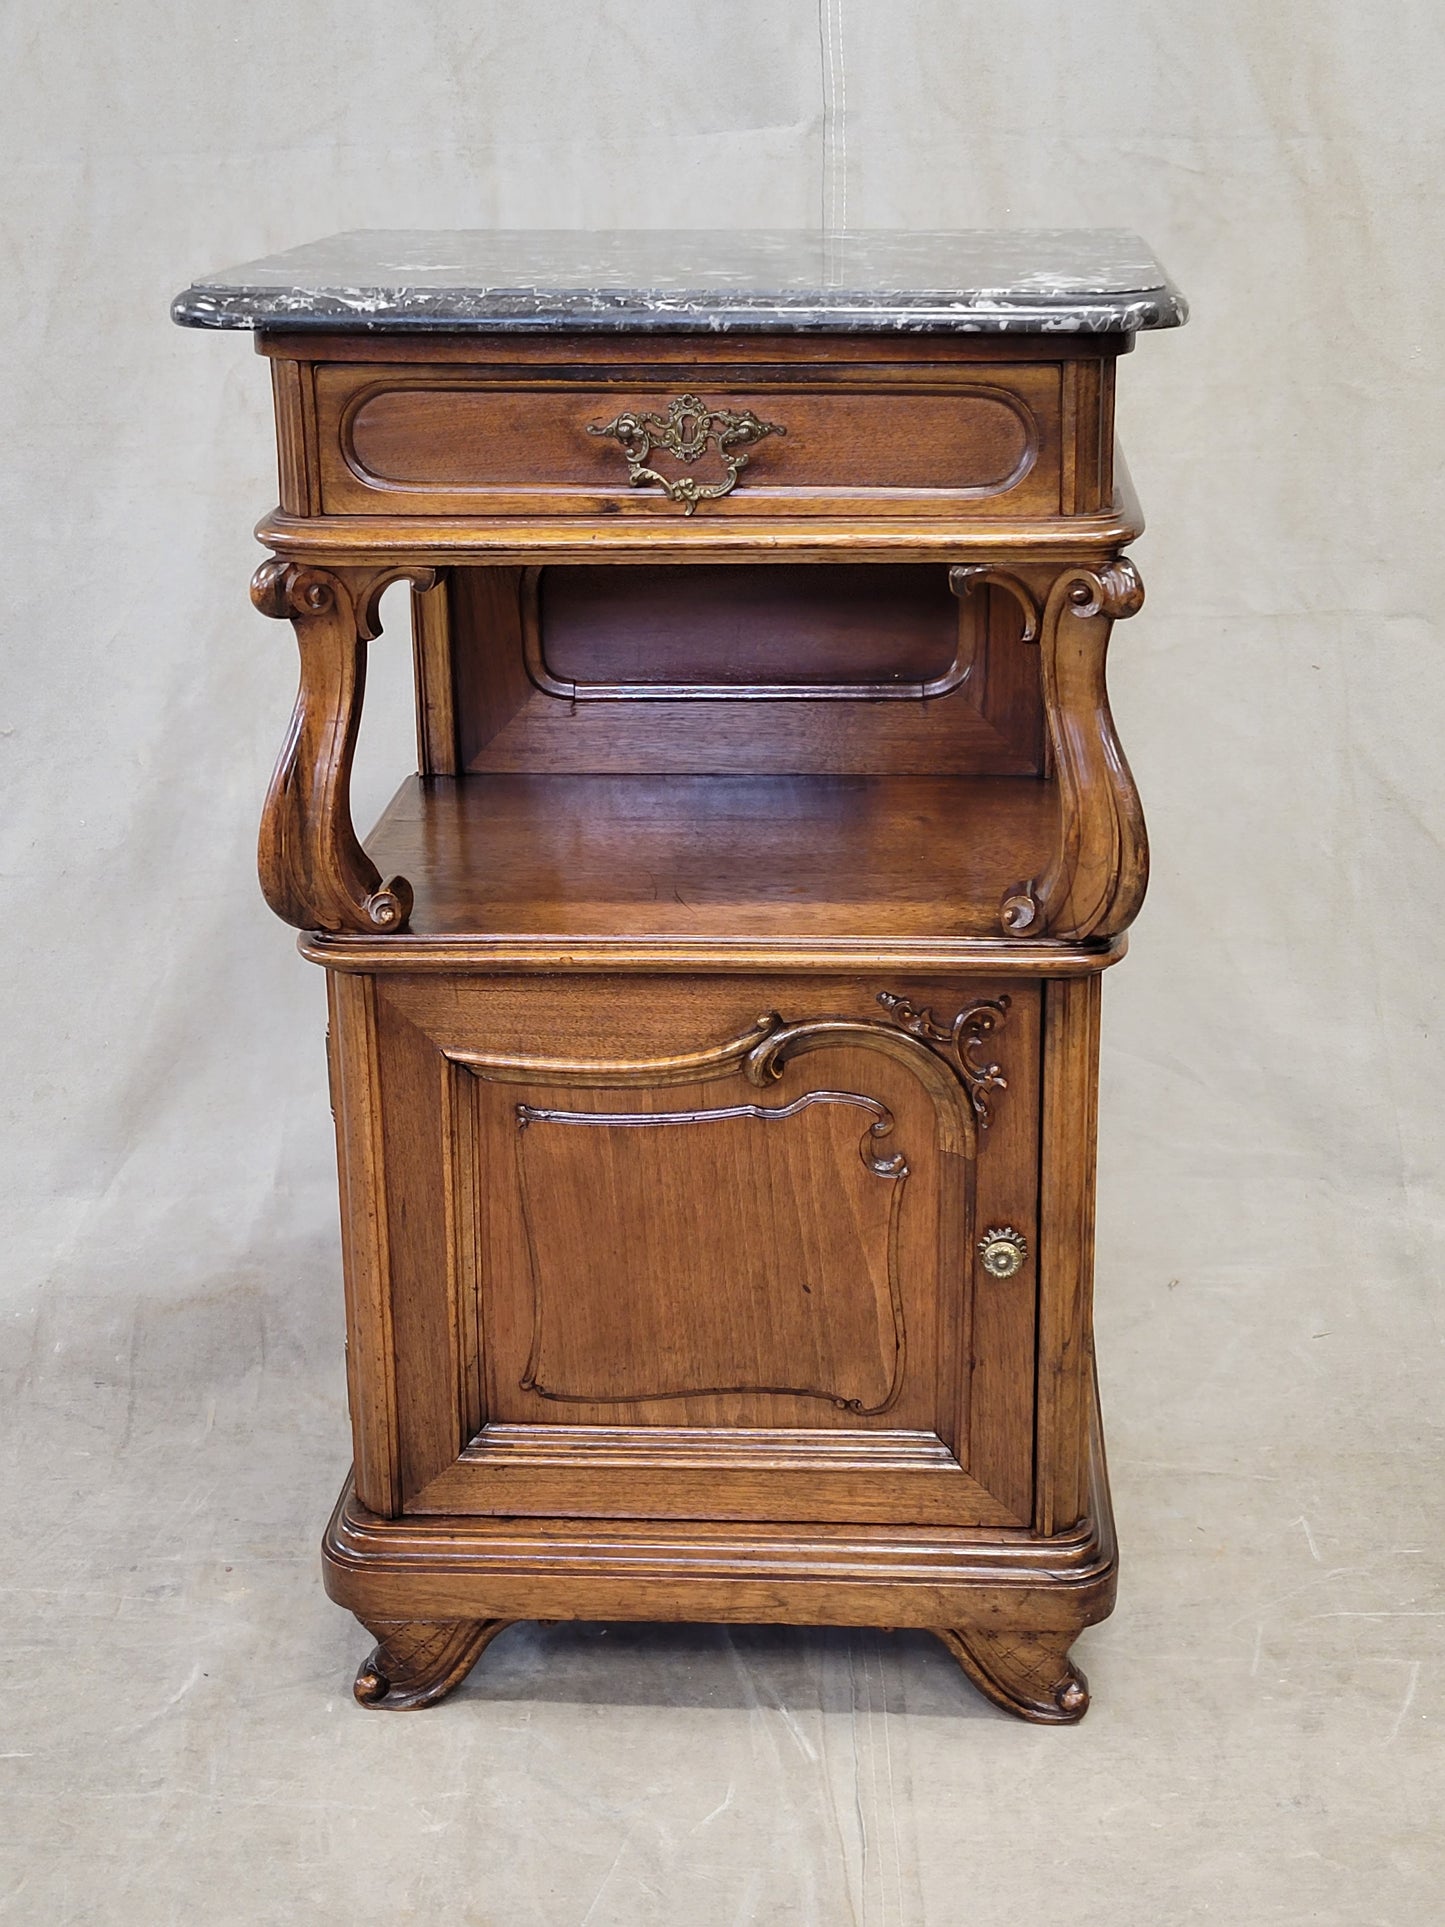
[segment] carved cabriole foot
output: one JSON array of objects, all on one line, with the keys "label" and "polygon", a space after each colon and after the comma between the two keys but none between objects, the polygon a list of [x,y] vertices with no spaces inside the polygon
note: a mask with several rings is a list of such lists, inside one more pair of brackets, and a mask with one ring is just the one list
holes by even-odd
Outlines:
[{"label": "carved cabriole foot", "polygon": [[997,1706],[1031,1722],[1045,1724],[1073,1724],[1082,1719],[1089,1706],[1088,1683],[1082,1672],[1069,1661],[1068,1650],[1076,1635],[1075,1629],[1044,1632],[985,1631],[972,1628],[934,1629],[978,1689]]},{"label": "carved cabriole foot", "polygon": [[300,686],[291,724],[268,791],[260,832],[258,858],[262,889],[273,912],[300,929],[374,934],[404,930],[412,905],[412,887],[402,878],[383,879],[356,837],[350,810],[349,786],[364,690],[367,643],[380,633],[377,611],[381,593],[390,582],[405,577],[422,590],[434,584],[434,571],[424,568],[330,569],[272,559],[259,566],[251,585],[252,601],[262,614],[293,623],[301,659]]},{"label": "carved cabriole foot", "polygon": [[465,1679],[486,1647],[512,1620],[497,1619],[437,1622],[375,1620],[364,1622],[379,1642],[357,1673],[353,1691],[363,1707],[413,1711],[439,1702]]}]

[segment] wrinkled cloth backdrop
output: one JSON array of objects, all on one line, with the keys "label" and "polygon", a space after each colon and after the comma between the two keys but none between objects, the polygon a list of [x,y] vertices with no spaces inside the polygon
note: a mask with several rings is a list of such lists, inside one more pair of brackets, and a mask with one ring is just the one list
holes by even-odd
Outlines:
[{"label": "wrinkled cloth backdrop", "polygon": [[[1429,4],[971,0],[258,0],[244,8],[13,0],[3,13],[3,505],[6,1214],[0,1288],[5,1576],[0,1918],[41,1922],[459,1921],[507,1923],[1027,1923],[1062,1904],[1073,1923],[1434,1921],[1442,1867],[1439,1225],[1441,1198],[1441,406],[1443,13]],[[922,1635],[518,1627],[451,1704],[417,1721],[362,1715],[348,1691],[366,1636],[321,1596],[316,1539],[347,1462],[334,1175],[322,1062],[323,987],[255,888],[254,822],[295,688],[291,636],[249,609],[250,525],[274,500],[268,382],[247,338],[174,331],[166,303],[193,274],[346,227],[808,225],[1136,226],[1194,300],[1186,332],[1145,338],[1121,371],[1121,431],[1152,527],[1136,549],[1151,600],[1114,641],[1115,706],[1151,819],[1156,877],[1128,962],[1107,980],[1097,1326],[1125,1565],[1118,1615],[1079,1643],[1096,1706],[1078,1733],[1035,1732],[996,1716]],[[405,604],[394,596],[374,670],[356,805],[365,822],[411,762]]]}]

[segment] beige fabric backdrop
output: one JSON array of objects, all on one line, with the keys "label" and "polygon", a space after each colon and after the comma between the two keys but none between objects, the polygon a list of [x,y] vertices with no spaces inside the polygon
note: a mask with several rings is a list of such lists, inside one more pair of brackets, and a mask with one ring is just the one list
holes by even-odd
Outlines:
[{"label": "beige fabric backdrop", "polygon": [[[1438,1919],[1441,1684],[1441,828],[1442,72],[1445,14],[1428,0],[1209,0],[1187,9],[1119,0],[254,0],[246,7],[13,0],[0,16],[4,488],[5,1244],[0,1248],[6,1574],[0,1917],[27,1920],[654,1922],[1030,1921],[1059,1890],[1074,1921],[1423,1922]],[[313,1541],[345,1463],[333,1174],[321,1055],[322,987],[255,890],[253,824],[294,689],[290,636],[249,609],[250,524],[274,499],[267,382],[245,339],[174,331],[165,304],[192,274],[352,225],[812,225],[1124,225],[1148,236],[1196,305],[1185,333],[1144,339],[1121,371],[1121,430],[1153,529],[1137,547],[1151,601],[1115,641],[1115,705],[1151,817],[1156,879],[1127,964],[1107,984],[1098,1325],[1127,1569],[1119,1615],[1080,1644],[1097,1707],[1077,1736],[1036,1735],[973,1707],[924,1641],[841,1634],[509,1633],[465,1697],[419,1723],[362,1718],[345,1694],[363,1635],[320,1597]],[[365,818],[409,764],[404,632],[379,645],[357,807]]]}]

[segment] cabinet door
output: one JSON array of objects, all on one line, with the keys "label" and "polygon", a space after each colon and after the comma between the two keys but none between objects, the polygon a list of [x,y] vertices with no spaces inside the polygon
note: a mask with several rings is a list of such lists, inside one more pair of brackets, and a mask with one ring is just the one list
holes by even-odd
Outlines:
[{"label": "cabinet door", "polygon": [[1009,1278],[990,1277],[978,1260],[982,1232],[1008,1226],[1032,1252],[1037,1178],[1038,991],[979,982],[876,985],[837,980],[512,980],[335,978],[359,1489],[375,1510],[421,1513],[1018,1525],[1028,1520],[1032,1459],[1034,1292],[1031,1256]]}]

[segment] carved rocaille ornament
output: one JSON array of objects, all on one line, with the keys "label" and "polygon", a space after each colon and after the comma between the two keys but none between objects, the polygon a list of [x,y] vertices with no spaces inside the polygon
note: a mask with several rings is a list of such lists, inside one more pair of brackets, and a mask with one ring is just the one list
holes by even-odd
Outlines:
[{"label": "carved rocaille ornament", "polygon": [[999,1063],[980,1061],[978,1054],[988,1038],[1005,1022],[1011,999],[1006,995],[994,1000],[980,1000],[965,1007],[949,1022],[940,1022],[930,1007],[918,1007],[904,997],[881,991],[876,998],[903,1030],[930,1046],[945,1059],[966,1089],[979,1128],[987,1129],[991,1121],[990,1092],[1007,1089],[1007,1080]]},{"label": "carved rocaille ornament", "polygon": [[251,584],[252,603],[264,616],[292,621],[302,662],[297,702],[263,809],[258,855],[262,889],[274,913],[301,929],[372,935],[404,929],[412,908],[412,889],[403,877],[382,878],[356,836],[350,812],[349,787],[364,688],[367,643],[380,634],[378,607],[382,591],[394,581],[407,578],[422,590],[435,584],[435,570],[407,565],[379,569],[323,568],[272,558],[258,567]]}]

